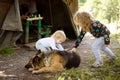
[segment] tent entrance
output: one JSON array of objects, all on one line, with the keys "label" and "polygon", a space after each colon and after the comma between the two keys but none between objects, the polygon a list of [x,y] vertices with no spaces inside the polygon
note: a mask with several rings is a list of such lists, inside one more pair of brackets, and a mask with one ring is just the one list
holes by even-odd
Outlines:
[{"label": "tent entrance", "polygon": [[[36,7],[37,9],[37,13],[41,15],[43,18],[44,16],[44,18],[41,23],[42,23],[43,27],[45,25],[50,25],[52,26],[51,31],[52,33],[57,30],[64,30],[66,34],[67,37],[71,39],[76,37],[74,29],[74,25],[72,19],[71,13],[69,9],[65,3],[64,4],[63,0],[36,0],[37,2],[36,1],[37,5]],[[30,36],[33,35],[34,35],[34,31],[31,31],[31,30],[35,30],[32,28],[36,28],[37,27],[32,27],[31,26],[30,32],[31,32]]]}]

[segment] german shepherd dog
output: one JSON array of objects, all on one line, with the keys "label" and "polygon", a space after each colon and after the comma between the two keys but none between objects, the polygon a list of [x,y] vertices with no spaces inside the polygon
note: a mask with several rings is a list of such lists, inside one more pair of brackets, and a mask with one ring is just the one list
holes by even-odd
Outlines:
[{"label": "german shepherd dog", "polygon": [[75,68],[78,67],[81,61],[81,59],[79,55],[77,53],[69,51],[61,51],[57,50],[49,51],[46,53],[49,55],[46,55],[42,52],[40,50],[35,54],[37,55],[32,56],[29,61],[28,64],[25,65],[25,69],[26,67],[30,72],[31,70],[33,74],[41,73],[46,72],[60,72],[66,70],[64,69],[69,69],[73,67]]}]

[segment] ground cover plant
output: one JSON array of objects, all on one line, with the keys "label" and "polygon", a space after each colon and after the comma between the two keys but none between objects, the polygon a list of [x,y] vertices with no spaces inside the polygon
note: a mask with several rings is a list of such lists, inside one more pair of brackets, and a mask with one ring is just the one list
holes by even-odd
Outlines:
[{"label": "ground cover plant", "polygon": [[10,55],[8,54],[12,54],[16,51],[10,47],[5,47],[7,48],[4,48],[0,50],[0,54],[4,55],[6,54]]},{"label": "ground cover plant", "polygon": [[[69,70],[64,70],[66,71],[60,74],[57,74],[56,76],[56,80],[120,80],[120,48],[115,49],[114,51],[116,54],[118,58],[116,61],[107,60],[104,62],[104,66],[99,68],[91,68],[93,67],[85,68],[79,68],[81,67],[74,69],[76,68],[73,68]],[[118,41],[118,43],[120,43],[120,34],[113,34],[111,38],[111,39],[113,43],[116,38]],[[90,62],[90,63],[91,64],[93,61]],[[118,44],[116,45],[120,45],[120,44]],[[104,58],[106,59],[105,56]]]},{"label": "ground cover plant", "polygon": [[[105,62],[103,67],[99,68],[92,68],[84,69],[78,68],[74,69],[74,68],[69,70],[65,70],[65,72],[61,74],[57,75],[56,76],[56,80],[120,80],[120,62],[119,64],[120,60],[120,54],[118,55],[116,56],[118,56],[118,60],[117,60],[113,62]],[[116,51],[120,53],[120,49],[118,50]]]}]

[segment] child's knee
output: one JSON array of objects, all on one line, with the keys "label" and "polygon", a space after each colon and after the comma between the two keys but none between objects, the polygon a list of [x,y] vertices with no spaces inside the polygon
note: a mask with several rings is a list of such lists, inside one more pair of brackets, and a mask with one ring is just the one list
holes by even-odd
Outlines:
[{"label": "child's knee", "polygon": [[92,47],[92,50],[97,50],[98,48],[98,46],[94,45],[90,46]]}]

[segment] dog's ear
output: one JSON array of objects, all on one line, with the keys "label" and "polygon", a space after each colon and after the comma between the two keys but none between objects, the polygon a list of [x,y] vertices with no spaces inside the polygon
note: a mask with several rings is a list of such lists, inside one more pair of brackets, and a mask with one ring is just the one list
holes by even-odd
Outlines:
[{"label": "dog's ear", "polygon": [[37,55],[41,54],[41,50],[38,50],[36,54]]},{"label": "dog's ear", "polygon": [[44,57],[44,52],[40,51],[42,50],[37,50],[39,51],[36,53],[36,56],[41,57],[41,56]]},{"label": "dog's ear", "polygon": [[39,48],[38,53],[41,53],[41,50]]}]

